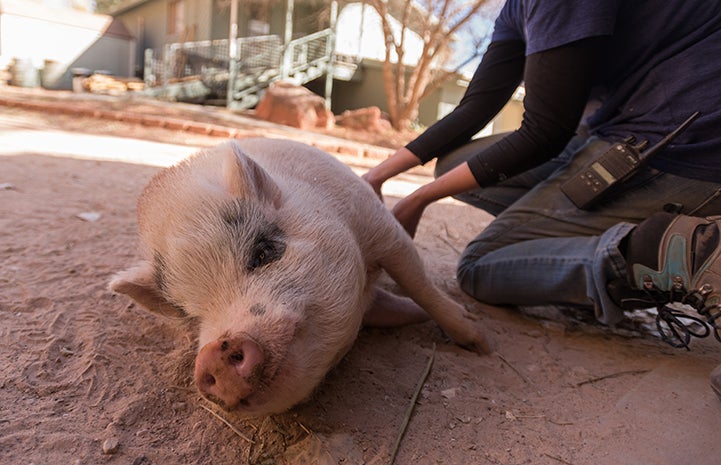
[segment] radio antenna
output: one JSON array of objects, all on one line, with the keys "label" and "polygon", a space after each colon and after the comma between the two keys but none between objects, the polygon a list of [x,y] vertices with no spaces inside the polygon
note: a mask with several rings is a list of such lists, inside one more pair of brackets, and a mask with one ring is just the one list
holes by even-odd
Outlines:
[{"label": "radio antenna", "polygon": [[[691,124],[700,114],[699,110],[694,113],[673,131],[666,136],[653,146],[639,154],[639,161],[644,160],[654,155],[665,148],[665,147]],[[642,143],[638,145],[644,144]]]}]

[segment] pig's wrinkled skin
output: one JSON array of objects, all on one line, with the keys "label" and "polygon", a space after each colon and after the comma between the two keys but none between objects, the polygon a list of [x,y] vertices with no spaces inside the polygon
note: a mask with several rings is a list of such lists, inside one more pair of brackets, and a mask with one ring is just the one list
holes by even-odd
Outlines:
[{"label": "pig's wrinkled skin", "polygon": [[146,187],[138,202],[139,233],[146,259],[138,265],[115,276],[109,288],[127,295],[148,309],[170,316],[188,316],[199,320],[199,342],[194,377],[201,393],[222,407],[247,417],[281,412],[306,399],[329,371],[349,350],[374,299],[384,310],[403,300],[373,286],[382,268],[459,344],[482,353],[488,350],[478,319],[440,291],[428,278],[412,241],[369,186],[344,165],[323,152],[300,143],[267,139],[247,139],[227,143],[200,153],[158,173]]}]

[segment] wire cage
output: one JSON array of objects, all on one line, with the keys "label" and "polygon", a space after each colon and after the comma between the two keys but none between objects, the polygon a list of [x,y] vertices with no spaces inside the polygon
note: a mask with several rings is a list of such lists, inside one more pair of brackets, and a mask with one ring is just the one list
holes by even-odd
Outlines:
[{"label": "wire cage", "polygon": [[[145,53],[144,79],[147,88],[155,89],[154,94],[170,98],[230,99],[229,104],[238,103],[245,107],[252,106],[257,99],[257,94],[275,80],[284,79],[302,84],[319,77],[329,71],[333,55],[333,33],[329,28],[291,41],[285,48],[280,37],[272,35],[239,38],[235,40],[235,50],[230,51],[228,39],[173,43],[165,45],[162,49],[148,49]],[[231,92],[228,91],[228,84],[232,79]]]}]

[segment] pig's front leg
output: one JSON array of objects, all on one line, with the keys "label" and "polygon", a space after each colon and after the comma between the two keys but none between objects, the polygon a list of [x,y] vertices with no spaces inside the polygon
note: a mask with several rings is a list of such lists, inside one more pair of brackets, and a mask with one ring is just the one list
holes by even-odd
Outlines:
[{"label": "pig's front leg", "polygon": [[397,327],[425,322],[431,318],[427,312],[410,298],[396,295],[381,288],[376,286],[374,290],[373,300],[371,305],[364,315],[363,320],[363,325],[369,327]]},{"label": "pig's front leg", "polygon": [[451,338],[458,344],[471,350],[481,353],[490,353],[491,348],[482,328],[482,324],[477,316],[469,312],[461,305],[453,300],[439,289],[427,276],[423,264],[411,239],[399,225],[395,224],[394,230],[388,233],[393,236],[395,240],[388,240],[385,252],[380,259],[380,265],[406,292],[414,301],[423,308],[444,331]]}]

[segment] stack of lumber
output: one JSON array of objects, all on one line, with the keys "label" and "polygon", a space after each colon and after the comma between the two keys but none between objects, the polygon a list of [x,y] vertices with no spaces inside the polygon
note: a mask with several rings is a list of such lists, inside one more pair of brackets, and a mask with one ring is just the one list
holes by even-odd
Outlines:
[{"label": "stack of lumber", "polygon": [[85,90],[92,93],[113,94],[123,93],[129,91],[136,91],[143,90],[145,86],[142,80],[131,78],[121,78],[97,73],[88,77],[83,80],[83,86]]}]

